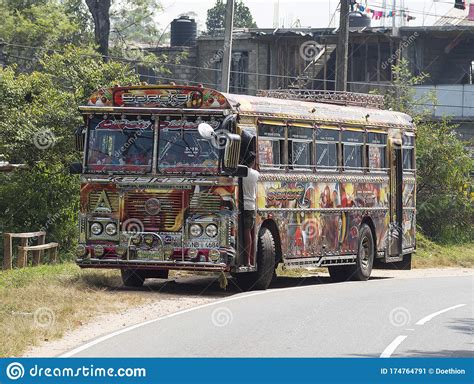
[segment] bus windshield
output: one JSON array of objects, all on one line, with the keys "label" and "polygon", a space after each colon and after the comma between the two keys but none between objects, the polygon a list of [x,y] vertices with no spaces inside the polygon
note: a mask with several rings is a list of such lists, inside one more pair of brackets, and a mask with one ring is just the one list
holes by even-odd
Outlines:
[{"label": "bus windshield", "polygon": [[196,128],[166,128],[160,129],[159,140],[158,165],[159,172],[166,173],[180,173],[184,172],[205,173],[215,173],[218,169],[219,152],[217,147],[210,141],[201,137]]},{"label": "bus windshield", "polygon": [[148,120],[112,120],[92,119],[90,125],[87,155],[87,167],[89,171],[98,172],[108,171],[119,172],[150,172],[152,167],[153,147],[153,137],[152,122]]}]

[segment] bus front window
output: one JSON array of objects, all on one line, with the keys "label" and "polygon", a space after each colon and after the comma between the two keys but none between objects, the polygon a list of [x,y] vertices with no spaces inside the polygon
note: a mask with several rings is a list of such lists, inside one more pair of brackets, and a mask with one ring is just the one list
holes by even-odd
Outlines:
[{"label": "bus front window", "polygon": [[87,155],[87,166],[88,170],[93,172],[110,171],[124,172],[128,171],[141,173],[151,171],[153,148],[153,133],[151,121],[139,120],[108,120],[92,119],[89,126],[89,135]]},{"label": "bus front window", "polygon": [[214,173],[218,171],[219,150],[213,142],[202,138],[196,128],[161,128],[159,136],[158,167],[160,172],[165,173],[180,173],[184,172],[203,173]]}]

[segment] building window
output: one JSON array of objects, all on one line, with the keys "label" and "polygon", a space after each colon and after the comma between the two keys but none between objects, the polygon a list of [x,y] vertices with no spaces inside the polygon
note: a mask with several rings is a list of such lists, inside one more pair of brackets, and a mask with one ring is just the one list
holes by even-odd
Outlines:
[{"label": "building window", "polygon": [[316,131],[316,165],[318,169],[325,170],[335,170],[338,165],[338,151],[339,135],[340,131],[336,129],[324,129],[318,128]]}]

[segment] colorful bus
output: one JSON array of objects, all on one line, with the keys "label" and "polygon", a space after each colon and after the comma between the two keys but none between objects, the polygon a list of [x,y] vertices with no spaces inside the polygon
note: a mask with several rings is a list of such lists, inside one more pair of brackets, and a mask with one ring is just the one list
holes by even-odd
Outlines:
[{"label": "colorful bus", "polygon": [[[85,124],[76,130],[76,146],[84,153],[83,162],[71,165],[71,172],[81,174],[79,229],[79,244],[77,248],[77,264],[84,268],[115,268],[121,270],[124,285],[139,286],[148,278],[167,278],[169,270],[204,271],[230,273],[242,289],[266,289],[274,276],[276,267],[281,263],[284,268],[304,268],[327,267],[333,280],[367,280],[375,263],[399,263],[408,269],[415,246],[415,128],[409,115],[381,109],[379,97],[359,94],[282,91],[270,91],[261,96],[224,94],[210,88],[171,85],[118,86],[99,90],[91,96],[88,104],[80,107]],[[258,173],[253,249],[246,253],[242,184],[249,171],[244,160],[253,151],[256,155],[256,167]],[[254,257],[255,263],[249,264],[248,252]]]}]

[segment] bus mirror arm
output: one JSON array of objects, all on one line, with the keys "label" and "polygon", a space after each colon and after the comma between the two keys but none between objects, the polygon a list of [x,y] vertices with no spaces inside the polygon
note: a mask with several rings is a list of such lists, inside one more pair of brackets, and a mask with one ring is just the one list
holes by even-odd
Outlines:
[{"label": "bus mirror arm", "polygon": [[72,175],[76,174],[80,174],[83,172],[83,168],[82,164],[78,162],[74,162],[69,165],[69,173]]}]

